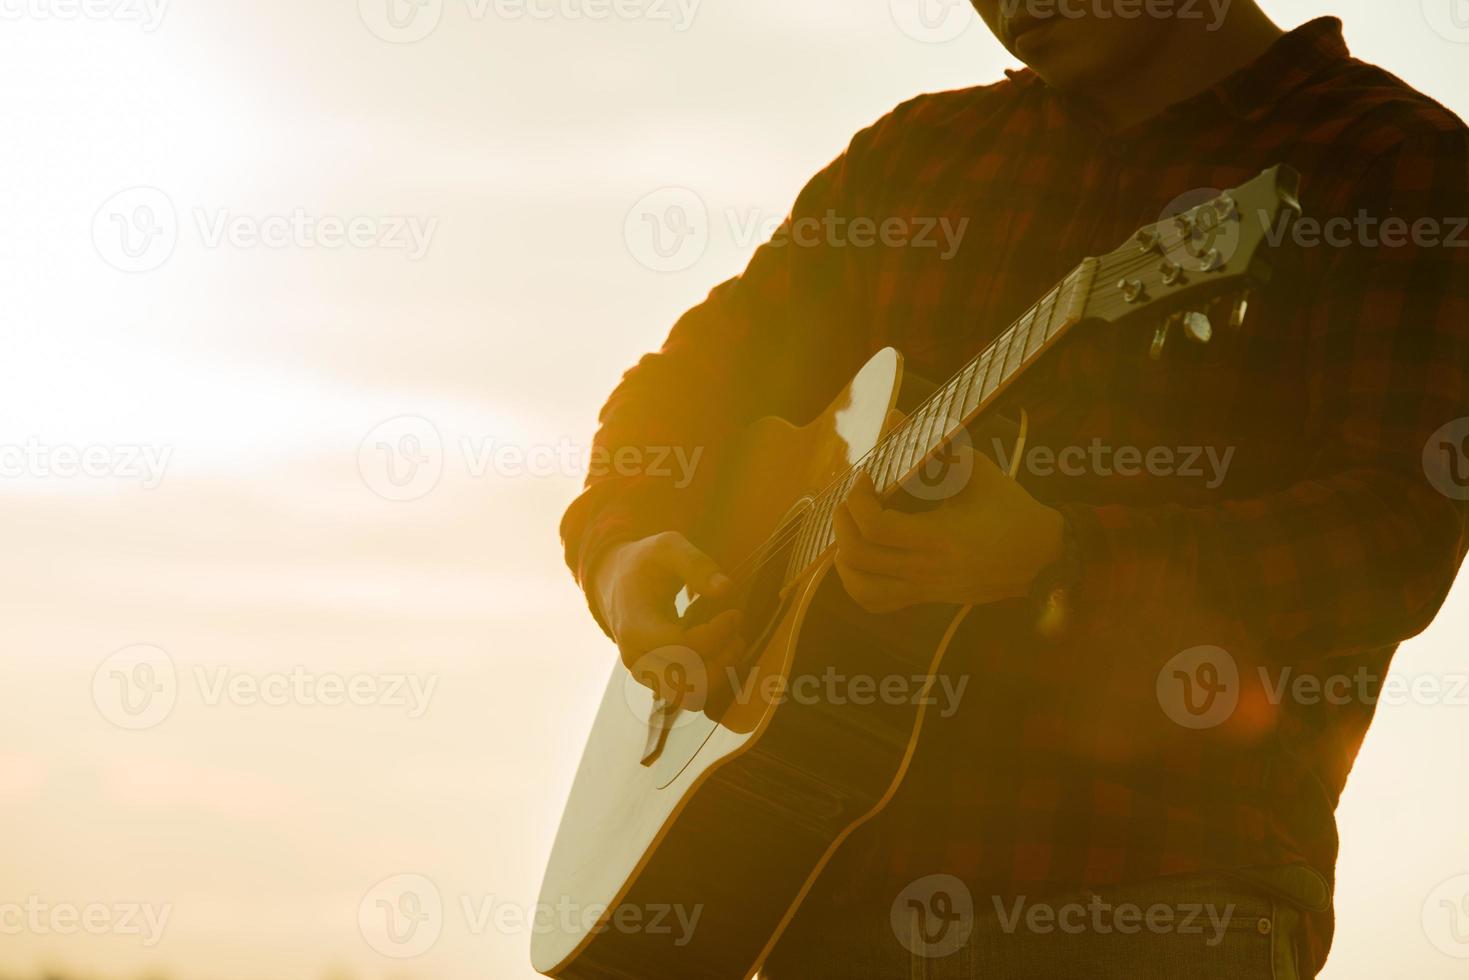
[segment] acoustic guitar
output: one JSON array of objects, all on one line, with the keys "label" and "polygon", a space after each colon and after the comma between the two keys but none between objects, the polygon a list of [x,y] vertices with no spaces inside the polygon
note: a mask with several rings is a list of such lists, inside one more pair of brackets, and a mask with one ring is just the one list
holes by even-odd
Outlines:
[{"label": "acoustic guitar", "polygon": [[[883,617],[863,613],[846,595],[832,567],[834,510],[861,471],[869,474],[881,496],[935,500],[956,464],[955,447],[986,429],[998,401],[1024,371],[1079,329],[1153,328],[1151,354],[1157,358],[1173,330],[1203,344],[1213,335],[1212,308],[1237,329],[1246,314],[1249,290],[1270,278],[1274,232],[1299,213],[1296,172],[1278,165],[1232,191],[1146,228],[1107,256],[1086,258],[956,374],[907,415],[894,412],[903,380],[902,357],[890,347],[875,354],[821,415],[802,427],[772,416],[750,425],[698,542],[735,580],[736,588],[719,602],[683,594],[679,606],[685,622],[701,623],[726,608],[740,607],[749,646],[734,669],[710,671],[690,649],[664,649],[645,663],[614,666],[569,798],[544,878],[540,902],[550,921],[534,930],[533,967],[543,975],[590,980],[740,980],[754,975],[838,846],[892,798],[912,757],[931,697],[790,697],[801,677],[933,678],[968,608],[926,606]],[[1024,436],[1023,414],[1008,455],[1017,465]]]}]

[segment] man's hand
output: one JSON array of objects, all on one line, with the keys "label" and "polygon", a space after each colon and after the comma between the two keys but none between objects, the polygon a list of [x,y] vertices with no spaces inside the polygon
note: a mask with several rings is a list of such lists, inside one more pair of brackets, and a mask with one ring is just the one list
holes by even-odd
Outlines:
[{"label": "man's hand", "polygon": [[[702,660],[709,683],[717,682],[720,670],[738,656],[743,645],[738,634],[740,611],[727,610],[705,624],[687,627],[676,614],[674,598],[685,584],[693,592],[716,599],[726,595],[734,585],[712,559],[702,553],[680,533],[666,532],[609,547],[595,560],[588,577],[593,599],[617,642],[623,662],[642,680],[672,685],[670,670],[686,671],[689,665],[681,660],[691,648]],[[688,706],[698,711],[711,685],[706,683],[700,696]]]},{"label": "man's hand", "polygon": [[974,452],[972,475],[963,489],[938,509],[914,515],[882,507],[870,478],[863,472],[833,518],[837,545],[836,568],[850,596],[866,610],[880,614],[923,603],[981,604],[1027,595],[1038,573],[1061,556],[1064,519],[1057,511],[1038,502],[983,454]]}]

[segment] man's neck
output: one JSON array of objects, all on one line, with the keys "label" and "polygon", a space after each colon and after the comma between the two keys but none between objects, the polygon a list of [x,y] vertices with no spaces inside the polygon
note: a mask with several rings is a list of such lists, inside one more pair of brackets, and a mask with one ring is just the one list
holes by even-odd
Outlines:
[{"label": "man's neck", "polygon": [[1095,81],[1076,97],[1096,110],[1104,127],[1115,132],[1144,122],[1174,104],[1206,90],[1257,59],[1285,33],[1252,3],[1236,3],[1225,21],[1213,30],[1193,21],[1179,21],[1177,34],[1151,51],[1150,56],[1105,79]]}]

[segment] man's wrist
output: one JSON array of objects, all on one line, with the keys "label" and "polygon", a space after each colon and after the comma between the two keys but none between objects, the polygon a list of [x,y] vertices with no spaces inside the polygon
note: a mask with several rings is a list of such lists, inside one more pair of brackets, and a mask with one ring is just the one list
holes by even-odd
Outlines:
[{"label": "man's wrist", "polygon": [[603,571],[611,566],[611,561],[619,550],[631,543],[631,538],[619,537],[601,543],[589,554],[584,563],[581,584],[593,617],[608,635],[615,639],[615,633],[608,615],[608,608],[611,590],[610,583],[603,583]]}]

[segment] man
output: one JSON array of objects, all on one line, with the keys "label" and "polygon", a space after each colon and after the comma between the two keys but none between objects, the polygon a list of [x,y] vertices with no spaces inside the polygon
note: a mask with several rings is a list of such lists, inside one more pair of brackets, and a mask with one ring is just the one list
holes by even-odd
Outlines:
[{"label": "man", "polygon": [[[1146,332],[1085,331],[1025,378],[1014,400],[1029,409],[1035,444],[1084,466],[1027,465],[1017,484],[982,457],[964,489],[937,510],[905,514],[859,483],[838,515],[836,568],[851,597],[873,612],[930,602],[1016,605],[1041,584],[1063,590],[1071,616],[1064,636],[987,646],[984,636],[961,636],[945,669],[975,680],[952,718],[931,718],[897,799],[838,852],[764,969],[775,980],[839,977],[1313,977],[1330,948],[1335,807],[1395,646],[1433,620],[1467,547],[1457,458],[1469,413],[1469,234],[1469,140],[1457,117],[1387,73],[1349,57],[1335,19],[1282,33],[1251,0],[1236,0],[1221,23],[1160,12],[1100,17],[1095,6],[974,0],[984,21],[1027,68],[994,85],[915,98],[866,130],[798,196],[788,228],[825,220],[821,242],[778,236],[675,326],[663,349],[629,371],[603,411],[598,446],[706,446],[715,461],[742,424],[767,413],[805,422],[883,345],[902,350],[908,371],[942,381],[1085,256],[1107,253],[1140,227],[1282,162],[1301,172],[1306,223],[1283,235],[1281,269],[1235,333],[1220,322],[1209,346],[1174,345],[1152,362]],[[714,660],[740,644],[735,614],[686,631],[671,612],[677,587],[718,595],[730,583],[690,539],[709,489],[705,478],[682,490],[648,475],[593,478],[562,524],[569,561],[627,662],[665,644],[685,643]],[[952,254],[909,238],[861,248],[839,236],[833,216],[967,229]]]}]

